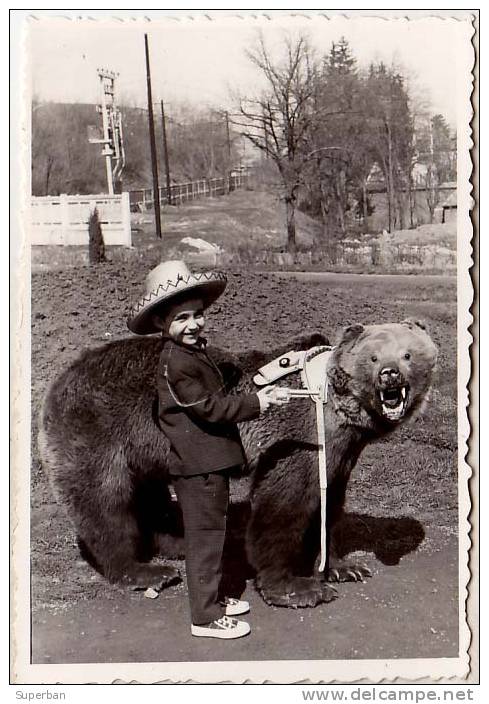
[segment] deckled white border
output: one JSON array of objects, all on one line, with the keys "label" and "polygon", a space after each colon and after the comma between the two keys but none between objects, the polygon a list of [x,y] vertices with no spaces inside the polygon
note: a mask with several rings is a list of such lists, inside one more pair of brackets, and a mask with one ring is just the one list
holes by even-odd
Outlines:
[{"label": "deckled white border", "polygon": [[[29,589],[29,518],[28,514],[30,465],[29,447],[30,359],[29,354],[30,332],[30,259],[26,241],[26,230],[21,230],[20,222],[26,223],[27,198],[30,188],[27,135],[30,110],[24,100],[22,126],[24,138],[21,142],[24,181],[20,190],[20,219],[12,222],[13,232],[22,234],[16,241],[21,243],[17,262],[13,251],[13,268],[18,282],[12,318],[14,334],[12,341],[19,374],[13,380],[13,467],[15,471],[12,476],[13,538],[15,581],[13,592],[13,679],[20,683],[87,682],[137,681],[145,683],[163,681],[184,682],[190,680],[203,683],[221,681],[244,682],[356,682],[360,680],[372,683],[389,682],[395,679],[445,681],[451,678],[464,678],[468,672],[468,649],[470,641],[470,632],[465,619],[465,599],[470,574],[467,561],[470,500],[466,484],[472,472],[465,460],[470,427],[467,415],[467,387],[470,377],[470,364],[468,348],[472,340],[468,330],[471,320],[469,310],[473,297],[469,268],[472,262],[469,243],[472,232],[469,219],[471,163],[468,150],[471,144],[469,123],[472,82],[468,79],[475,59],[469,42],[474,31],[467,19],[469,12],[448,11],[460,21],[461,30],[457,55],[460,62],[458,74],[464,76],[463,91],[459,96],[458,135],[459,162],[458,169],[458,384],[460,538],[459,583],[461,598],[459,648],[459,658],[399,660],[219,662],[218,669],[211,663],[141,663],[58,665],[29,665],[30,646]],[[190,22],[194,25],[200,13],[193,11],[168,11],[173,19],[151,12],[159,20]],[[393,16],[412,14],[415,21],[421,14],[404,11],[367,11],[347,12],[348,16],[382,16],[394,22]],[[251,11],[229,10],[213,15],[214,22],[223,17],[240,16],[245,22]],[[21,54],[25,64],[17,74],[23,87],[28,83],[28,49]],[[60,10],[49,14],[80,16],[80,12]],[[111,10],[113,21],[121,22],[122,15],[119,11]],[[273,21],[274,11],[252,11],[255,17],[263,12]],[[279,13],[304,16],[311,13],[289,10]],[[325,19],[339,13],[332,10],[320,13]],[[448,13],[427,10],[424,16],[431,16]],[[140,11],[130,11],[123,19],[140,15]],[[89,16],[101,18],[101,11],[89,11]],[[43,16],[42,11],[32,10],[32,15]],[[148,20],[130,19],[134,23]]]},{"label": "deckled white border", "polygon": [[[471,368],[469,349],[473,341],[469,329],[473,319],[470,310],[474,297],[470,272],[473,261],[470,240],[472,229],[467,221],[473,204],[471,179],[472,173],[472,161],[468,152],[473,146],[472,131],[467,118],[467,108],[470,104],[473,88],[473,80],[463,82],[458,98],[457,127],[457,205],[457,305],[458,401],[458,450],[459,490],[459,591],[460,607],[459,646],[461,654],[468,653],[471,635],[466,619],[466,608],[470,575],[468,556],[471,542],[469,535],[471,527],[469,519],[471,506],[468,488],[472,471],[466,460],[468,452],[468,440],[470,436],[470,425],[468,412],[469,400],[469,385],[471,377]],[[460,66],[461,70],[473,71],[475,57],[471,60],[466,56],[467,63]],[[457,56],[464,56],[463,38],[459,35],[459,45],[457,49]]]}]

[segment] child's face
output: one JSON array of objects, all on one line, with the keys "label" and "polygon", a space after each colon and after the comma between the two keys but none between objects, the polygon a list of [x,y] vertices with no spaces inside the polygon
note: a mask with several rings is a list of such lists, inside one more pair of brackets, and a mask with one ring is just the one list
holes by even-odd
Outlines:
[{"label": "child's face", "polygon": [[191,346],[196,344],[205,326],[205,321],[203,305],[201,300],[197,299],[184,302],[171,310],[166,318],[167,329],[169,337],[178,343]]}]

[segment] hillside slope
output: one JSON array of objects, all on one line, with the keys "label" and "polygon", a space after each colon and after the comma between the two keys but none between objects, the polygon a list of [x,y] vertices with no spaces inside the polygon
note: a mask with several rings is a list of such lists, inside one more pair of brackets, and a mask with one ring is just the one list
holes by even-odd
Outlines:
[{"label": "hillside slope", "polygon": [[[269,192],[254,190],[237,190],[225,196],[197,200],[177,206],[167,206],[162,209],[163,255],[180,244],[181,239],[187,237],[200,238],[217,245],[228,251],[235,251],[242,248],[283,250],[286,244],[285,205],[277,196]],[[299,248],[309,248],[320,238],[321,230],[319,223],[304,213],[296,212],[297,243]],[[156,239],[152,213],[133,216],[133,244],[137,247],[143,247]]]}]

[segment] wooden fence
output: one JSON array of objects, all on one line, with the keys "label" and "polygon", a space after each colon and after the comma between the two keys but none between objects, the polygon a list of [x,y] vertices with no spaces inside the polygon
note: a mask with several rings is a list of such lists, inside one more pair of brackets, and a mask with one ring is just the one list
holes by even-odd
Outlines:
[{"label": "wooden fence", "polygon": [[130,204],[128,192],[116,195],[104,195],[70,196],[63,194],[57,197],[31,197],[31,245],[87,245],[89,240],[88,225],[90,214],[97,208],[105,244],[131,246]]},{"label": "wooden fence", "polygon": [[[226,177],[207,179],[202,179],[190,182],[178,184],[172,184],[170,188],[171,196],[169,200],[167,187],[159,187],[160,201],[161,205],[167,205],[171,202],[172,205],[177,205],[195,199],[223,195],[231,191],[242,188],[247,186],[249,177],[247,173],[239,173]],[[140,189],[129,191],[131,212],[142,211],[153,208],[153,193],[152,189]]]}]

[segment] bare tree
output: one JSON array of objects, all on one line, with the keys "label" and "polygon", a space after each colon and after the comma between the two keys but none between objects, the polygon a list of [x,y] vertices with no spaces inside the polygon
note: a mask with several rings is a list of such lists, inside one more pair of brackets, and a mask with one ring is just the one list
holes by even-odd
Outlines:
[{"label": "bare tree", "polygon": [[193,105],[175,104],[168,119],[168,141],[173,171],[180,179],[212,178],[218,176],[224,176],[228,174],[232,164],[237,158],[237,151],[233,134],[229,131],[226,112],[221,110],[204,108],[200,109]]},{"label": "bare tree", "polygon": [[32,189],[34,195],[56,195],[63,192],[72,193],[92,193],[103,192],[105,185],[105,173],[98,146],[89,144],[87,138],[87,126],[94,121],[95,107],[91,105],[78,104],[34,103],[32,109]]},{"label": "bare tree", "polygon": [[391,233],[398,221],[401,230],[404,226],[405,193],[409,194],[409,179],[412,168],[413,152],[413,122],[409,105],[409,98],[403,76],[394,68],[389,68],[382,62],[378,64],[371,64],[366,82],[366,89],[369,102],[367,117],[373,140],[373,154],[383,173],[386,185],[388,212],[388,229]]},{"label": "bare tree", "polygon": [[425,177],[424,178],[425,192],[426,202],[429,213],[429,219],[430,223],[434,223],[434,216],[435,210],[440,201],[439,190],[439,182],[437,176],[436,169],[433,164],[428,164]]},{"label": "bare tree", "polygon": [[[33,132],[31,149],[32,169],[32,187],[34,195],[49,195],[52,182],[53,173],[60,160],[58,145],[55,138],[56,133],[53,127],[53,117],[49,114],[51,110],[51,106],[33,101],[32,110],[32,128]],[[36,113],[44,108],[49,115],[46,117],[41,117]]]},{"label": "bare tree", "polygon": [[443,116],[439,114],[432,116],[428,107],[417,116],[416,153],[418,168],[421,172],[418,178],[418,183],[424,188],[426,203],[429,214],[429,222],[433,223],[435,210],[440,201],[440,187],[443,181],[452,179],[456,177],[453,158],[454,153],[452,138],[449,128]]},{"label": "bare tree", "polygon": [[311,130],[315,118],[314,109],[315,81],[317,66],[306,38],[302,36],[295,40],[285,39],[285,58],[274,63],[261,35],[257,47],[247,53],[248,58],[259,69],[266,80],[266,87],[261,96],[254,99],[239,99],[239,115],[232,118],[235,125],[239,126],[243,135],[268,156],[275,164],[280,175],[286,209],[287,249],[293,254],[296,250],[296,237],[295,214],[302,173],[309,159]]}]

